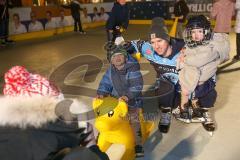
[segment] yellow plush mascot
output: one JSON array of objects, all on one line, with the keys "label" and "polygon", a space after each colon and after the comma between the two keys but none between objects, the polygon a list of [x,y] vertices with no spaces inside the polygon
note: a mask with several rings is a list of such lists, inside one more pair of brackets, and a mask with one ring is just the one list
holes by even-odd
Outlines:
[{"label": "yellow plush mascot", "polygon": [[[105,152],[111,145],[116,144],[120,144],[124,145],[125,149],[125,151],[121,159],[122,160],[133,160],[135,157],[135,153],[134,149],[135,145],[135,140],[132,128],[131,127],[128,118],[127,119],[128,108],[127,104],[123,101],[118,101],[118,99],[111,97],[106,97],[102,99],[94,99],[93,104],[94,111],[96,116],[95,125],[95,126],[99,132],[98,141],[98,146],[99,146],[101,150]],[[143,138],[143,142],[146,140],[150,133],[153,129],[154,125],[153,122],[145,122],[143,118],[142,112],[141,111],[140,116],[141,126]]]}]

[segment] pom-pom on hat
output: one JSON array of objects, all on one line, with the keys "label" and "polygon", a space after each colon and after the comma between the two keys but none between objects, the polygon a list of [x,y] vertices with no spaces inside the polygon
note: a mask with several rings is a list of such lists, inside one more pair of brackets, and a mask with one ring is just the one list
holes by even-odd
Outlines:
[{"label": "pom-pom on hat", "polygon": [[14,66],[9,70],[5,73],[4,78],[5,82],[3,92],[4,95],[11,96],[31,96],[35,95],[48,96],[59,96],[60,92],[56,86],[49,82],[46,78],[41,76],[37,74],[33,74],[27,71],[27,69],[21,66]]}]

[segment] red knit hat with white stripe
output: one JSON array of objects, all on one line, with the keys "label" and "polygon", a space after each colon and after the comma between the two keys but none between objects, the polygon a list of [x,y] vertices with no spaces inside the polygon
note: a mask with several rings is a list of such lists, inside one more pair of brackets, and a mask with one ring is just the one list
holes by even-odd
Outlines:
[{"label": "red knit hat with white stripe", "polygon": [[4,78],[5,82],[3,92],[4,95],[13,96],[32,96],[36,95],[47,96],[59,96],[60,93],[57,87],[50,83],[46,78],[41,76],[37,74],[33,74],[27,71],[27,69],[21,66],[15,66],[5,73]]}]

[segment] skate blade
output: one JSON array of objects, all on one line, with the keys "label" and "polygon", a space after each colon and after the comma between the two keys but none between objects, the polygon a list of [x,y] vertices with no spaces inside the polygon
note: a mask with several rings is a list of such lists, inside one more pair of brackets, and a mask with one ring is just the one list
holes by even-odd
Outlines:
[{"label": "skate blade", "polygon": [[177,120],[185,123],[190,124],[191,122],[191,120],[189,119],[180,118],[176,118]]},{"label": "skate blade", "polygon": [[212,137],[213,137],[213,132],[209,132],[208,130],[208,134]]},{"label": "skate blade", "polygon": [[191,123],[200,123],[204,122],[204,118],[193,118],[192,120],[191,118]]},{"label": "skate blade", "polygon": [[213,132],[215,131],[215,126],[210,126],[212,125],[206,126],[203,125],[203,128],[208,132],[211,137],[213,136]]}]

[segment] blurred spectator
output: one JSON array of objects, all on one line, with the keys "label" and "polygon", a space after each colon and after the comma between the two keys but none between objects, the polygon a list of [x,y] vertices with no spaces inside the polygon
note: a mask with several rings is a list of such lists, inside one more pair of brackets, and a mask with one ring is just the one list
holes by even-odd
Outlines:
[{"label": "blurred spectator", "polygon": [[105,10],[102,6],[100,9],[100,18],[99,16],[100,21],[107,21],[109,17],[109,16],[106,12],[105,14]]},{"label": "blurred spectator", "polygon": [[52,15],[51,11],[47,11],[46,13],[47,23],[45,25],[45,30],[49,29],[53,29],[57,28],[57,26],[56,22],[52,19]]},{"label": "blurred spectator", "polygon": [[69,25],[68,21],[63,17],[65,17],[64,12],[64,10],[61,10],[60,13],[60,19],[58,23],[58,27],[62,27],[69,26]]},{"label": "blurred spectator", "polygon": [[9,29],[9,15],[8,8],[12,8],[12,5],[10,0],[0,0],[0,40],[2,40],[1,45],[5,46],[5,45],[9,43],[13,43],[13,41],[8,39],[9,32],[8,27]]},{"label": "blurred spectator", "polygon": [[31,21],[29,25],[28,30],[30,32],[40,31],[43,30],[43,26],[41,22],[37,21],[36,17],[36,13],[35,12],[32,12],[30,13]]},{"label": "blurred spectator", "polygon": [[[126,4],[126,0],[117,0],[114,4],[110,14],[109,18],[106,23],[107,38],[109,42],[110,41],[114,42],[116,38],[116,37],[121,36],[121,32],[120,34],[119,30],[126,30],[128,26],[129,22],[129,8],[127,2]],[[122,29],[119,29],[120,28]]]},{"label": "blurred spectator", "polygon": [[94,13],[93,18],[93,22],[100,21],[100,18],[98,14],[98,10],[97,7],[94,7],[93,10],[93,15]]},{"label": "blurred spectator", "polygon": [[83,7],[83,16],[81,17],[82,21],[82,23],[90,23],[91,21],[91,17],[89,16],[88,15],[86,6],[84,9]]},{"label": "blurred spectator", "polygon": [[72,0],[70,4],[71,5],[62,5],[62,7],[69,9],[71,9],[71,14],[74,20],[74,31],[77,32],[79,28],[79,32],[82,34],[86,34],[86,32],[82,29],[81,20],[80,12],[79,11],[83,9],[80,7],[80,3],[76,0]]},{"label": "blurred spectator", "polygon": [[[215,3],[214,1],[211,13],[211,18],[215,19],[216,21],[215,27],[214,28],[214,32],[217,33],[225,33],[229,34],[229,33],[231,30],[231,22],[232,18],[235,13],[235,2],[232,1],[234,0],[215,0]],[[230,44],[230,39],[229,42]]]},{"label": "blurred spectator", "polygon": [[186,20],[186,18],[189,12],[189,9],[185,0],[176,0],[175,4],[174,5],[174,17],[179,17],[178,23],[177,26],[177,31],[176,38],[184,39],[183,38],[183,29],[184,31],[183,25]]},{"label": "blurred spectator", "polygon": [[216,23],[214,28],[214,32],[225,33],[229,33],[231,30],[231,21],[233,16],[235,12],[235,3],[231,0],[218,0],[214,2],[213,5],[211,13],[211,17],[216,20]]},{"label": "blurred spectator", "polygon": [[19,14],[15,13],[14,15],[13,13],[13,21],[12,30],[13,34],[20,34],[28,32],[27,31],[26,26],[25,28],[25,24],[24,26],[20,21],[20,19]]}]

